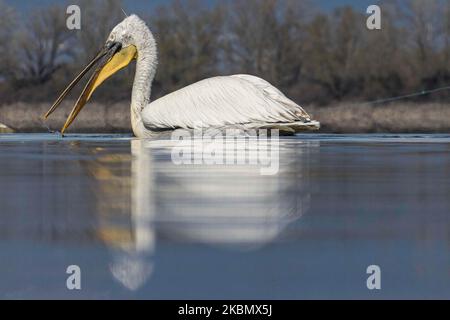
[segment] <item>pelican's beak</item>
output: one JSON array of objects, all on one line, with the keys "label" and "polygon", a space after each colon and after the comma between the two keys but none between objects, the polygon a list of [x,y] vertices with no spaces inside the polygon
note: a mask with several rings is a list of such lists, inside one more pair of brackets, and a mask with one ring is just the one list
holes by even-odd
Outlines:
[{"label": "pelican's beak", "polygon": [[61,132],[62,135],[72,123],[91,97],[94,91],[107,79],[120,70],[129,65],[131,61],[137,57],[137,51],[136,47],[132,45],[122,48],[120,43],[107,43],[105,46],[87,66],[83,70],[69,85],[58,98],[44,117],[46,119],[56,110],[66,96],[92,67],[98,64],[98,66],[86,85],[70,114]]}]

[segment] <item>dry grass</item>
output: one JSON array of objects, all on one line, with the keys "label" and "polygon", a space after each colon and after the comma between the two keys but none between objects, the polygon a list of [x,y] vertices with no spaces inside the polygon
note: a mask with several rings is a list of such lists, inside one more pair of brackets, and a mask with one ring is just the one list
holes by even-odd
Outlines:
[{"label": "dry grass", "polygon": [[[45,121],[41,118],[50,107],[52,103],[44,104],[34,104],[18,103],[0,106],[0,123],[4,124],[18,132],[48,132],[47,126],[53,130],[60,130],[64,124],[74,104],[74,101],[67,101],[62,104],[60,108]],[[90,103],[84,108],[68,131],[71,132],[82,132],[86,133],[99,132],[111,133],[112,132],[131,132],[130,113],[129,102],[106,105],[94,103]]]},{"label": "dry grass", "polygon": [[450,133],[450,105],[446,104],[429,103],[427,104],[399,103],[380,106],[356,105],[355,104],[349,105],[344,104],[326,107],[308,107],[307,110],[312,114],[313,118],[321,122],[323,132],[348,133],[437,133]]},{"label": "dry grass", "polygon": [[[306,107],[307,111],[322,124],[321,132],[354,133],[387,132],[395,133],[428,132],[432,133],[437,132],[450,133],[450,105],[430,103],[428,104],[392,104],[383,106],[349,105],[344,104],[326,107]],[[47,132],[46,123],[52,130],[59,130],[63,125],[73,105],[73,101],[66,101],[61,108],[45,122],[40,118],[49,108],[51,104],[30,104],[20,103],[0,106],[0,122],[19,132]],[[90,133],[95,132],[109,133],[114,132],[131,132],[129,102],[122,102],[109,105],[91,103],[87,105],[69,131]]]}]

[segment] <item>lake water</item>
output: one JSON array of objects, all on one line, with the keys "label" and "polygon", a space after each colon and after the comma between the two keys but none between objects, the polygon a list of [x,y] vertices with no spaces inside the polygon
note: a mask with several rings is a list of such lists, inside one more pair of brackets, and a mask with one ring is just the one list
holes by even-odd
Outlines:
[{"label": "lake water", "polygon": [[[166,140],[137,140],[129,136],[71,135],[64,139],[56,135],[0,135],[0,299],[36,298],[215,299],[418,298],[450,298],[450,135],[302,135],[281,139],[277,145],[276,170],[270,174],[263,174],[261,163],[230,165],[200,163],[182,164],[174,162],[174,142]],[[366,269],[370,264],[381,267],[381,290],[368,290]],[[81,290],[67,290],[67,266],[76,265],[81,268]],[[235,140],[235,155],[246,154],[252,147]],[[183,155],[189,150],[182,146]]]}]

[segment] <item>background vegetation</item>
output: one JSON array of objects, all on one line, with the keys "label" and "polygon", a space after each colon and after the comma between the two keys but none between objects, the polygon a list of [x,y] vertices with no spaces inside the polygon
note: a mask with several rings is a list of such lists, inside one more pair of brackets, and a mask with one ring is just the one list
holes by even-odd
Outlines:
[{"label": "background vegetation", "polygon": [[[152,93],[154,99],[209,76],[245,73],[260,76],[279,88],[296,102],[325,117],[342,120],[335,112],[342,112],[345,105],[355,114],[363,114],[375,106],[360,103],[450,85],[450,2],[438,0],[392,0],[379,2],[382,9],[382,31],[371,31],[366,28],[367,15],[350,7],[342,7],[326,13],[307,0],[240,0],[221,1],[216,5],[206,5],[200,1],[179,1],[175,0],[152,10],[137,13],[147,21],[158,42],[160,62]],[[124,18],[121,0],[71,1],[80,5],[82,12],[82,30],[73,32],[66,28],[66,4],[45,7],[25,15],[17,12],[0,0],[0,58],[0,122],[15,122],[12,113],[24,106],[48,106],[103,44],[112,27]],[[130,68],[107,82],[95,95],[95,102],[105,105],[121,102],[128,106],[134,70]],[[409,109],[423,114],[432,110],[448,111],[446,104],[450,96],[450,89],[409,99]],[[414,103],[433,103],[434,108],[417,108]],[[436,130],[450,131],[450,125],[440,124]],[[327,128],[334,127],[331,120]],[[389,111],[382,114],[389,117]]]}]

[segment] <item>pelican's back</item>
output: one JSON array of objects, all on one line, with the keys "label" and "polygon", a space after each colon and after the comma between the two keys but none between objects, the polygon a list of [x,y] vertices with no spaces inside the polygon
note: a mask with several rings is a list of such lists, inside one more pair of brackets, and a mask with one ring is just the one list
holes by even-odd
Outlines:
[{"label": "pelican's back", "polygon": [[148,105],[142,112],[142,117],[145,127],[150,130],[159,130],[179,128],[218,127],[233,125],[250,125],[254,127],[259,125],[310,122],[310,117],[303,109],[266,81],[250,75],[234,75],[206,79],[188,86],[161,98]]}]

